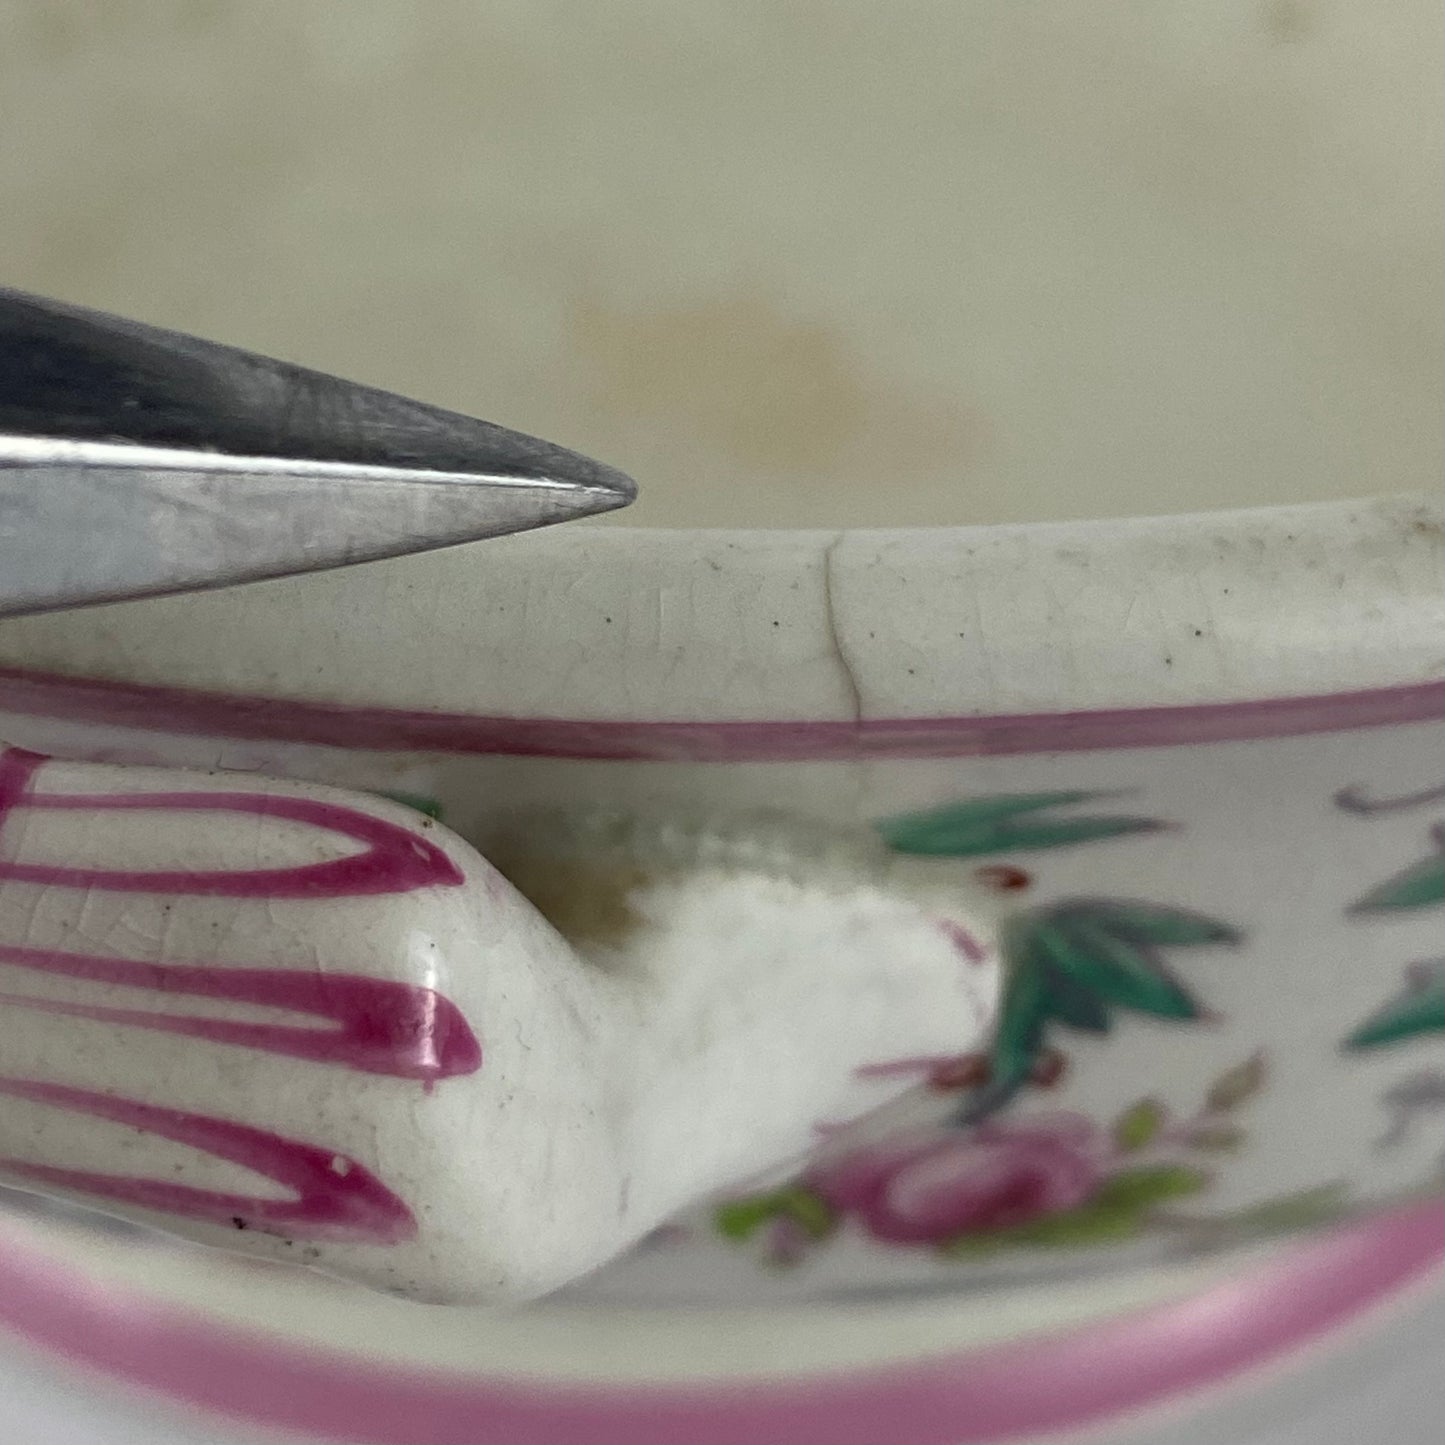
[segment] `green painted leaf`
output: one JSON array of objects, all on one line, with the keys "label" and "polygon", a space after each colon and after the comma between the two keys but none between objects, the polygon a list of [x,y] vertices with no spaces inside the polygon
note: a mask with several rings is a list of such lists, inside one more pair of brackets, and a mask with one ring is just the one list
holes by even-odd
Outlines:
[{"label": "green painted leaf", "polygon": [[1003,1085],[1015,1083],[1027,1077],[1041,1047],[1049,1011],[1049,999],[1045,989],[1044,973],[1035,956],[1031,938],[1019,943],[1019,919],[1004,930],[1003,952],[1008,964],[998,1022],[991,1052],[993,1082]]},{"label": "green painted leaf", "polygon": [[435,820],[440,821],[442,817],[442,807],[438,800],[429,796],[405,792],[382,792],[377,795],[408,807]]},{"label": "green painted leaf", "polygon": [[1051,950],[1055,965],[1106,1001],[1155,1017],[1185,1020],[1199,1017],[1200,1010],[1192,998],[1146,947],[1115,936],[1081,908],[1070,914],[1056,913],[1054,929],[1050,930]]},{"label": "green painted leaf", "polygon": [[876,825],[884,841],[897,852],[916,855],[966,857],[1005,852],[1053,848],[1101,839],[1157,830],[1164,825],[1159,820],[1127,816],[1093,816],[1059,819],[1037,819],[1028,815],[1097,798],[1101,794],[1081,791],[1059,791],[1046,793],[982,796],[928,811],[883,820]]},{"label": "green painted leaf", "polygon": [[824,1200],[811,1191],[800,1186],[793,1186],[783,1192],[784,1196],[783,1212],[799,1224],[813,1240],[820,1240],[830,1235],[836,1226],[836,1216]]},{"label": "green painted leaf", "polygon": [[[1201,1016],[1197,1003],[1157,957],[1151,945],[1124,934],[1131,923],[1136,933],[1151,927],[1162,936],[1166,931],[1179,941],[1222,942],[1235,936],[1226,926],[1180,910],[1108,899],[1079,901],[1021,912],[1006,920],[1000,947],[1007,968],[1000,1019],[992,1055],[992,1105],[1010,1098],[1026,1078],[1043,1045],[1050,1020],[1086,1032],[1105,1034],[1111,1027],[1110,1006],[1123,1007],[1156,1017],[1188,1020]],[[963,1115],[964,1122],[976,1122],[977,1111]]]},{"label": "green painted leaf", "polygon": [[1064,971],[1054,966],[1045,958],[1040,958],[1039,962],[1045,995],[1045,1003],[1048,1014],[1059,1022],[1082,1031],[1106,1035],[1111,1027],[1106,1005],[1098,996],[1077,982]]},{"label": "green painted leaf", "polygon": [[1126,1239],[1138,1233],[1141,1223],[1137,1210],[1090,1202],[1076,1209],[1042,1218],[1026,1224],[1005,1229],[978,1231],[956,1237],[943,1245],[940,1252],[949,1258],[966,1261],[987,1258],[1007,1249],[1080,1247]]},{"label": "green painted leaf", "polygon": [[1144,1147],[1156,1137],[1163,1125],[1167,1116],[1162,1104],[1150,1097],[1139,1101],[1121,1114],[1112,1127],[1112,1135],[1119,1148],[1125,1151],[1132,1151]]},{"label": "green painted leaf", "polygon": [[949,1240],[939,1246],[938,1253],[947,1258],[962,1261],[975,1261],[989,1258],[1012,1246],[1014,1241],[1009,1233],[1004,1231],[979,1231]]},{"label": "green painted leaf", "polygon": [[1424,1034],[1445,1032],[1445,980],[1434,980],[1427,986],[1406,993],[1390,1003],[1349,1035],[1345,1042],[1347,1048],[1360,1049],[1384,1045]]},{"label": "green painted leaf", "polygon": [[1228,1112],[1238,1107],[1256,1095],[1262,1089],[1266,1075],[1265,1059],[1262,1053],[1257,1053],[1244,1062],[1225,1071],[1213,1083],[1206,1096],[1206,1108],[1213,1112]]},{"label": "green painted leaf", "polygon": [[779,1211],[775,1196],[769,1195],[760,1195],[724,1202],[715,1208],[713,1217],[716,1230],[726,1238],[739,1241],[748,1239],[762,1225],[775,1217]]},{"label": "green painted leaf", "polygon": [[1090,815],[1057,820],[1024,821],[1002,825],[997,831],[997,845],[986,850],[991,852],[1034,851],[1137,834],[1159,832],[1165,825],[1158,820],[1133,816],[1099,816]]},{"label": "green painted leaf", "polygon": [[881,837],[894,850],[909,854],[941,855],[970,854],[987,849],[982,846],[1000,825],[1017,815],[1086,800],[1093,794],[1077,791],[1058,791],[1049,793],[992,795],[969,799],[920,812],[901,815],[880,821],[875,825]]},{"label": "green painted leaf", "polygon": [[1135,943],[1164,946],[1186,946],[1219,943],[1238,943],[1243,936],[1237,929],[1207,916],[1186,910],[1145,903],[1109,899],[1095,905],[1094,918],[1116,935]]},{"label": "green painted leaf", "polygon": [[1445,852],[1437,852],[1386,881],[1357,901],[1352,907],[1351,912],[1376,912],[1413,909],[1445,903]]},{"label": "green painted leaf", "polygon": [[812,1239],[819,1240],[831,1233],[836,1223],[835,1217],[825,1202],[815,1194],[800,1186],[792,1185],[776,1191],[724,1202],[714,1210],[714,1225],[718,1232],[729,1239],[746,1241],[764,1224],[785,1215],[797,1222]]},{"label": "green painted leaf", "polygon": [[1137,1235],[1144,1225],[1138,1209],[1102,1204],[1097,1200],[1078,1209],[1039,1220],[1016,1231],[1015,1243],[1025,1246],[1053,1248],[1090,1245],[1124,1240]]},{"label": "green painted leaf", "polygon": [[1180,1165],[1159,1165],[1128,1169],[1110,1176],[1096,1193],[1093,1201],[1102,1206],[1138,1210],[1169,1199],[1184,1197],[1204,1189],[1209,1182],[1209,1175],[1199,1170]]}]

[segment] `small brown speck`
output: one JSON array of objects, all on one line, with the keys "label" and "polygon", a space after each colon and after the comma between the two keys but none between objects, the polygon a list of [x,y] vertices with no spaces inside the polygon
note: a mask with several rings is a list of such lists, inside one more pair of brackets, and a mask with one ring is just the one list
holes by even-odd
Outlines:
[{"label": "small brown speck", "polygon": [[1032,876],[1026,871],[1013,865],[995,864],[983,866],[975,870],[975,877],[985,886],[995,891],[1002,892],[1020,891],[1031,886]]},{"label": "small brown speck", "polygon": [[990,1073],[989,1059],[981,1054],[966,1054],[942,1061],[930,1070],[926,1083],[931,1089],[941,1092],[976,1088],[988,1081]]},{"label": "small brown speck", "polygon": [[1029,1081],[1039,1087],[1050,1088],[1057,1084],[1066,1072],[1067,1066],[1067,1058],[1060,1050],[1050,1048],[1043,1051],[1031,1069],[1029,1075]]}]

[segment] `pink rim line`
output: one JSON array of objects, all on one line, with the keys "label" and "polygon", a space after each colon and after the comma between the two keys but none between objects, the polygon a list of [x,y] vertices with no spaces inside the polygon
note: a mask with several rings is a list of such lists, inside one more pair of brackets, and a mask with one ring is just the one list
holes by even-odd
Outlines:
[{"label": "pink rim line", "polygon": [[619,760],[719,762],[985,756],[1150,747],[1259,739],[1415,723],[1445,719],[1445,680],[1323,695],[1170,706],[1029,714],[824,721],[657,721],[511,717],[343,705],[71,677],[19,668],[0,668],[0,711],[162,732],[243,739],[274,739],[349,749]]},{"label": "pink rim line", "polygon": [[433,1371],[388,1369],[357,1355],[289,1345],[255,1332],[210,1325],[197,1313],[104,1287],[23,1249],[0,1255],[0,1318],[29,1340],[109,1374],[236,1419],[364,1445],[551,1445],[974,1445],[1080,1427],[1221,1383],[1303,1346],[1423,1277],[1445,1257],[1445,1203],[1434,1201],[1395,1210],[1282,1251],[1278,1256],[1198,1295],[1065,1332],[902,1365],[793,1378],[634,1388],[507,1383]]}]

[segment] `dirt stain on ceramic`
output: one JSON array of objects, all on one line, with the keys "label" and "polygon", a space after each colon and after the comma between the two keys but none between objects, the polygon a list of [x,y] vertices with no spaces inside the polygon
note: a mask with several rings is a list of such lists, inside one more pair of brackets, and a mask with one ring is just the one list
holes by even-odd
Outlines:
[{"label": "dirt stain on ceramic", "polygon": [[570,943],[621,947],[643,922],[632,901],[637,891],[656,881],[647,870],[622,860],[602,861],[562,857],[529,846],[524,839],[508,836],[489,840],[490,862]]},{"label": "dirt stain on ceramic", "polygon": [[954,398],[921,398],[869,369],[855,342],[825,322],[791,314],[764,297],[740,293],[668,308],[624,309],[592,295],[575,301],[569,313],[572,344],[593,375],[593,403],[604,417],[637,417],[642,424],[694,436],[702,445],[749,469],[798,475],[861,476],[962,465],[979,455],[984,429],[969,407]]}]

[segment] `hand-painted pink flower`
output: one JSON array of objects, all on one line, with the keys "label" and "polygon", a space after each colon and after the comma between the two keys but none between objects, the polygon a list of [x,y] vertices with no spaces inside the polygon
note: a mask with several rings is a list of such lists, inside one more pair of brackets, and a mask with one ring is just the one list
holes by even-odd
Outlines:
[{"label": "hand-painted pink flower", "polygon": [[873,1237],[894,1243],[934,1243],[976,1231],[1011,1227],[1081,1206],[1094,1194],[1102,1179],[1110,1148],[1090,1120],[1077,1114],[1058,1113],[1015,1123],[987,1123],[972,1130],[927,1129],[865,1145],[814,1166],[803,1182],[840,1215],[854,1216]]}]

